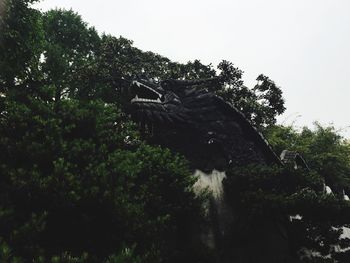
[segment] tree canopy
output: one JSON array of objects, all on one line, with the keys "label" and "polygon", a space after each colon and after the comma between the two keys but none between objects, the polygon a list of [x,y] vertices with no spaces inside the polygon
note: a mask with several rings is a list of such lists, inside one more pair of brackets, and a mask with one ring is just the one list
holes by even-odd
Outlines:
[{"label": "tree canopy", "polygon": [[[229,203],[240,212],[240,232],[235,234],[249,236],[246,231],[265,216],[275,219],[298,215],[302,216],[302,220],[294,220],[290,226],[296,253],[305,248],[327,255],[333,255],[340,242],[341,227],[349,223],[349,205],[342,198],[342,191],[350,191],[350,147],[333,127],[316,126],[316,130],[304,128],[300,133],[293,128],[276,125],[276,117],[285,111],[281,88],[268,77],[262,74],[257,77],[257,84],[251,88],[245,86],[242,79],[243,72],[228,61],[223,61],[216,67],[202,64],[199,60],[179,63],[155,53],[137,49],[129,39],[99,33],[84,22],[78,14],[71,10],[57,9],[42,13],[31,7],[32,0],[7,0],[0,18],[0,255],[0,262],[109,262],[213,262],[210,253],[191,239],[204,221],[202,202],[205,195],[195,195],[192,188],[195,182],[186,159],[166,149],[145,142],[124,110],[126,102],[124,92],[132,79],[139,77],[156,80],[177,79],[218,78],[216,84],[208,88],[239,109],[259,130],[264,132],[277,153],[285,149],[297,151],[306,159],[312,171],[295,171],[287,167],[242,167],[229,171],[225,186]],[[323,182],[334,188],[335,195],[324,195]]]},{"label": "tree canopy", "polygon": [[[89,28],[73,11],[55,10],[42,14],[28,6],[28,1],[8,1],[6,16],[1,19],[1,28],[5,28],[1,41],[1,59],[0,78],[1,82],[0,151],[0,201],[0,262],[25,262],[34,260],[38,262],[124,262],[128,260],[143,262],[159,262],[169,258],[175,261],[190,257],[195,258],[200,255],[187,239],[202,221],[201,196],[195,195],[192,188],[195,181],[191,174],[186,161],[168,150],[146,144],[141,140],[135,127],[121,110],[117,102],[109,103],[103,89],[106,82],[108,87],[115,90],[113,76],[104,79],[106,67],[95,73],[104,60],[99,47],[105,44],[93,28]],[[92,79],[101,76],[101,80]]]},{"label": "tree canopy", "polygon": [[340,134],[337,131],[333,126],[324,127],[317,123],[316,122],[313,129],[304,126],[300,131],[290,126],[275,126],[270,128],[266,134],[269,141],[274,148],[276,152],[280,153],[285,149],[289,149],[300,153],[306,161],[311,169],[318,172],[325,180],[325,181],[336,193],[349,192],[350,188],[349,180],[350,170],[350,146]]}]

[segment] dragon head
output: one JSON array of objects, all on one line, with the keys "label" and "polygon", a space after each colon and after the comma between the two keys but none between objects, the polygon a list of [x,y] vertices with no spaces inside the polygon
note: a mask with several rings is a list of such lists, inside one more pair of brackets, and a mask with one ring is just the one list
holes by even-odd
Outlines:
[{"label": "dragon head", "polygon": [[137,122],[158,124],[160,123],[168,125],[174,124],[178,125],[180,123],[191,122],[194,118],[193,114],[196,108],[209,103],[209,101],[203,102],[213,95],[203,88],[202,84],[215,80],[215,79],[191,81],[185,80],[176,80],[170,79],[158,82],[142,80],[137,80],[132,82],[132,94],[135,96],[130,100],[132,114]]},{"label": "dragon head", "polygon": [[135,97],[131,100],[131,104],[135,105],[154,104],[181,104],[180,99],[177,93],[178,89],[176,86],[169,84],[169,81],[163,81],[159,83],[148,81],[142,80],[132,81],[132,85],[134,88]]}]

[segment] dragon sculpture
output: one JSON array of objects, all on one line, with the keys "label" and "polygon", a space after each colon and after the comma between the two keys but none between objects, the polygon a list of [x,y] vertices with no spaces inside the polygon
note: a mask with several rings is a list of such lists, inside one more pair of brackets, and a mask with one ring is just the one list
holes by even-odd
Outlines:
[{"label": "dragon sculpture", "polygon": [[[256,236],[260,253],[256,251],[257,246],[246,246],[237,254],[233,255],[226,234],[234,225],[234,221],[237,216],[225,203],[222,184],[226,169],[251,164],[284,165],[288,163],[293,164],[295,169],[310,169],[305,161],[298,153],[284,150],[279,158],[262,135],[255,129],[247,118],[235,107],[213,93],[208,91],[211,85],[217,85],[218,78],[197,80],[175,80],[171,79],[162,81],[137,80],[132,82],[131,97],[129,110],[133,118],[141,127],[142,132],[147,137],[149,142],[167,147],[183,155],[189,160],[195,176],[199,178],[198,183],[212,190],[212,201],[209,208],[215,216],[204,235],[204,242],[207,246],[218,250],[220,255],[215,262],[225,263],[230,262],[246,263],[263,262],[290,263],[299,261],[291,256],[290,243],[286,228],[286,219],[268,220],[256,228]],[[344,228],[344,237],[348,237],[350,232],[348,228]],[[332,192],[329,187],[325,185],[325,192],[331,194]],[[344,195],[344,199],[349,200],[348,196]],[[221,252],[228,249],[228,253]],[[257,253],[252,255],[251,250]]]},{"label": "dragon sculpture", "polygon": [[252,163],[280,164],[280,160],[260,133],[256,130],[239,110],[211,92],[204,88],[217,79],[193,80],[165,80],[158,83],[149,81],[141,80],[133,82],[135,96],[131,101],[131,112],[134,119],[143,127],[144,131],[152,133],[152,137],[158,143],[183,154],[190,160],[193,167],[208,171],[215,168],[222,170],[231,165],[241,165]]},{"label": "dragon sculpture", "polygon": [[[219,80],[214,78],[199,80],[167,80],[161,81],[137,80],[132,83],[129,112],[133,118],[141,127],[143,134],[147,137],[149,142],[164,146],[184,155],[189,160],[192,167],[202,184],[214,192],[210,209],[216,217],[212,222],[204,236],[205,241],[209,247],[219,250],[221,241],[225,239],[225,234],[232,225],[235,215],[225,204],[222,194],[222,181],[225,176],[224,171],[229,167],[241,166],[253,163],[282,165],[281,161],[261,134],[252,126],[250,122],[239,110],[211,92],[206,89]],[[286,262],[288,251],[288,239],[282,227],[274,222],[268,222],[268,226],[261,226],[265,229],[256,235],[267,237],[262,242],[262,250],[265,255],[265,260],[261,258],[254,260],[255,255],[241,256],[243,255],[234,256],[236,262]],[[232,255],[223,259],[216,260],[218,262],[231,262]],[[244,251],[248,251],[252,248],[248,248]],[[244,252],[240,254],[248,254]]]}]

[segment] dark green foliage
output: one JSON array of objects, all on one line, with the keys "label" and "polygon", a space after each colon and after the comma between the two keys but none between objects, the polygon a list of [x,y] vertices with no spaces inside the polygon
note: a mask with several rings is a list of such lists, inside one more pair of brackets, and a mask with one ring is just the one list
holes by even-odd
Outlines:
[{"label": "dark green foliage", "polygon": [[102,64],[104,68],[109,69],[109,76],[117,76],[132,77],[139,77],[159,79],[162,80],[170,78],[179,79],[191,79],[206,78],[215,76],[215,71],[209,64],[208,66],[204,65],[198,60],[186,64],[182,64],[170,61],[168,58],[161,56],[152,52],[145,52],[133,46],[133,42],[122,37],[117,38],[109,35],[102,35],[102,45],[101,52]]},{"label": "dark green foliage", "polygon": [[[294,251],[299,251],[302,246],[327,254],[334,254],[330,245],[338,244],[339,230],[335,229],[349,222],[348,204],[334,196],[322,195],[323,176],[333,186],[340,186],[349,191],[349,149],[333,129],[319,128],[315,133],[305,128],[300,135],[290,128],[274,127],[276,116],[284,112],[284,103],[280,89],[268,77],[261,75],[257,78],[258,84],[252,89],[245,87],[242,80],[243,72],[227,61],[220,63],[217,71],[210,65],[204,65],[198,60],[184,64],[174,62],[158,54],[137,49],[129,39],[107,35],[99,36],[94,28],[88,26],[74,11],[52,10],[43,14],[29,7],[31,0],[6,0],[0,20],[0,262],[65,262],[69,263],[92,262],[212,262],[209,253],[198,246],[196,231],[202,220],[201,197],[196,197],[191,189],[194,183],[185,160],[165,149],[148,145],[139,138],[136,128],[122,111],[128,103],[126,92],[131,80],[138,77],[160,80],[169,78],[190,79],[220,77],[218,82],[208,88],[239,108],[256,126],[265,131],[276,149],[296,150],[303,154],[316,173],[277,168],[251,167],[228,172],[228,178],[225,183],[228,201],[240,216],[236,222],[238,231],[233,241],[259,243],[259,234],[253,242],[251,237],[259,227],[259,222],[267,222],[266,218],[285,222],[289,215],[302,214],[302,220],[295,220],[287,226],[293,237]],[[335,255],[346,263],[347,252]]]},{"label": "dark green foliage", "polygon": [[186,161],[168,150],[147,145],[141,141],[135,127],[115,104],[107,103],[109,95],[104,93],[103,86],[112,89],[115,85],[112,77],[102,79],[105,68],[100,67],[102,59],[102,41],[93,28],[88,28],[78,15],[71,11],[54,10],[43,14],[28,7],[26,1],[8,1],[6,17],[1,20],[1,29],[6,28],[1,40],[0,143],[0,262],[30,262],[34,259],[38,262],[169,262],[197,257],[196,247],[192,246],[190,237],[201,222],[201,197],[195,196],[192,187],[194,183]]},{"label": "dark green foliage", "polygon": [[29,87],[29,83],[32,83],[38,76],[38,69],[40,53],[43,43],[43,30],[41,22],[41,15],[39,11],[28,8],[27,4],[35,1],[15,0],[7,0],[3,2],[4,8],[4,15],[0,17],[0,93],[7,92],[17,86],[17,96],[21,97],[19,93],[24,93],[33,87]]},{"label": "dark green foliage", "polygon": [[274,148],[277,153],[280,153],[282,150],[287,149],[299,152],[307,162],[311,169],[316,171],[325,179],[327,184],[331,186],[336,193],[341,194],[344,189],[348,194],[350,190],[350,144],[346,143],[344,139],[332,126],[324,127],[316,123],[314,131],[306,127],[305,127],[299,132],[292,127],[275,126],[270,128],[266,133],[268,140]]},{"label": "dark green foliage", "polygon": [[92,83],[83,83],[85,78],[89,79],[89,76],[86,76],[86,69],[93,65],[97,55],[100,43],[100,39],[94,28],[88,27],[86,23],[81,20],[81,17],[72,11],[58,10],[52,10],[45,13],[42,18],[45,35],[45,44],[43,52],[42,70],[45,77],[46,83],[52,85],[55,90],[55,94],[54,98],[56,102],[60,100],[62,96],[66,96],[82,99],[90,99],[94,97],[95,90],[89,85]]},{"label": "dark green foliage", "polygon": [[183,159],[172,155],[169,151],[145,145],[139,141],[130,123],[124,121],[121,113],[112,106],[99,101],[83,102],[72,100],[62,100],[59,110],[54,111],[54,106],[33,98],[28,105],[6,101],[6,118],[1,118],[0,129],[1,176],[0,181],[1,204],[0,219],[0,236],[14,249],[14,253],[28,259],[41,256],[57,255],[64,251],[71,251],[75,256],[87,251],[91,258],[99,259],[122,249],[123,244],[130,246],[137,242],[135,250],[142,255],[151,251],[157,252],[153,259],[181,257],[186,238],[193,226],[199,223],[201,211],[199,199],[193,194],[192,187],[194,181]]},{"label": "dark green foliage", "polygon": [[[333,260],[337,254],[336,248],[349,246],[348,240],[340,240],[338,236],[342,233],[341,226],[347,226],[350,220],[350,204],[346,201],[333,195],[326,195],[323,190],[323,178],[317,173],[304,170],[296,170],[291,167],[278,168],[280,167],[252,166],[248,167],[231,169],[228,173],[228,177],[224,184],[227,199],[237,216],[233,234],[233,244],[236,244],[236,249],[240,248],[241,242],[249,244],[252,249],[256,243],[257,252],[267,239],[274,230],[270,225],[263,222],[274,222],[274,226],[279,225],[283,232],[288,233],[290,246],[296,257],[306,250],[316,252],[315,257],[322,259],[322,256],[331,255]],[[298,214],[298,218],[288,218]],[[250,237],[254,235],[254,242]]]},{"label": "dark green foliage", "polygon": [[262,74],[257,77],[257,83],[253,89],[251,89],[243,85],[242,77],[243,72],[234,66],[231,62],[223,61],[218,65],[218,69],[221,70],[220,76],[222,79],[222,84],[216,92],[227,101],[239,109],[251,121],[253,125],[261,130],[276,123],[276,117],[285,111],[284,102],[281,89],[270,79]]},{"label": "dark green foliage", "polygon": [[[325,245],[321,248],[316,249],[322,253],[329,253],[333,248],[328,244],[337,244],[337,247],[349,247],[349,239],[338,240],[341,233],[340,226],[349,226],[350,216],[348,206],[348,201],[342,201],[344,192],[348,195],[350,188],[350,146],[338,132],[332,126],[324,127],[315,122],[315,130],[304,127],[300,132],[292,127],[275,126],[268,129],[266,134],[271,144],[277,152],[287,149],[293,150],[299,152],[305,159],[311,169],[319,174],[320,177],[333,189],[334,195],[322,196],[314,195],[314,199],[310,198],[299,204],[301,208],[304,207],[307,222],[301,222],[297,225],[298,230],[294,232],[295,239],[297,244],[302,244],[307,241],[308,246],[314,245],[316,239]],[[339,251],[339,249],[332,252],[332,260],[336,259],[340,262],[349,262],[349,251]],[[308,228],[309,238],[303,237],[304,230]],[[335,229],[330,227],[336,227]]]}]

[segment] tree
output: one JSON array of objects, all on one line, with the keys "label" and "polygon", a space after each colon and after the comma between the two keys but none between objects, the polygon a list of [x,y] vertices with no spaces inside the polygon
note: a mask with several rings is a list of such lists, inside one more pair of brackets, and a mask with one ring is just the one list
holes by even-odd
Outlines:
[{"label": "tree", "polygon": [[[307,200],[303,203],[299,203],[300,207],[305,207],[304,215],[308,210],[310,213],[297,223],[295,233],[296,244],[303,244],[306,242],[306,247],[311,247],[322,254],[327,254],[332,255],[330,262],[338,259],[340,263],[349,261],[349,252],[340,251],[338,247],[345,247],[349,245],[347,239],[340,239],[343,227],[349,227],[350,216],[348,213],[348,201],[343,201],[343,194],[349,192],[350,167],[350,147],[333,126],[324,127],[315,122],[315,128],[311,130],[305,126],[299,131],[291,126],[286,127],[282,126],[274,126],[269,128],[266,134],[270,143],[277,153],[287,149],[298,152],[306,161],[311,170],[315,172],[323,181],[333,189],[333,195],[315,195],[314,201]],[[303,233],[308,233],[309,237],[305,237]]]},{"label": "tree", "polygon": [[75,78],[82,79],[84,75],[95,76],[94,67],[98,62],[100,40],[94,29],[87,27],[76,14],[70,11],[54,10],[43,15],[27,6],[31,1],[8,1],[6,16],[1,21],[1,28],[5,28],[1,44],[1,60],[0,158],[0,261],[5,262],[35,261],[40,262],[119,262],[125,259],[146,262],[159,262],[169,258],[175,261],[197,257],[196,248],[191,245],[187,238],[201,221],[201,196],[196,196],[192,189],[195,180],[191,175],[186,161],[168,150],[145,144],[139,137],[135,127],[116,105],[102,100],[98,89],[106,80],[85,81],[82,89]]},{"label": "tree", "polygon": [[96,58],[100,43],[100,39],[96,31],[93,27],[88,27],[86,23],[82,21],[81,17],[71,10],[67,10],[51,10],[43,14],[43,26],[45,34],[45,46],[42,54],[44,57],[42,64],[42,68],[43,72],[46,77],[46,82],[54,87],[55,91],[54,98],[56,102],[60,101],[62,96],[84,99],[93,98],[95,90],[84,80],[87,77],[85,68],[89,68]]},{"label": "tree", "polygon": [[281,89],[269,78],[262,74],[257,77],[257,83],[254,88],[251,89],[243,85],[242,77],[243,73],[240,69],[236,68],[230,61],[223,61],[217,66],[220,71],[221,85],[216,90],[217,93],[230,103],[239,109],[252,123],[256,127],[262,131],[267,127],[276,124],[276,117],[285,111],[284,102]]},{"label": "tree", "polygon": [[32,260],[58,262],[116,262],[133,261],[137,262],[188,261],[211,262],[212,258],[189,238],[201,223],[201,196],[194,195],[192,188],[194,182],[185,160],[169,151],[143,142],[129,118],[121,109],[130,102],[124,92],[135,77],[144,77],[158,81],[169,78],[180,79],[217,78],[208,88],[241,110],[252,123],[267,134],[274,148],[298,150],[306,159],[315,172],[289,170],[285,168],[247,167],[228,172],[228,178],[225,183],[228,201],[240,214],[241,229],[246,230],[264,216],[274,220],[297,214],[303,218],[288,225],[294,236],[294,252],[300,251],[301,246],[326,254],[334,254],[334,246],[339,244],[340,227],[348,222],[348,204],[336,196],[325,196],[321,190],[324,180],[338,191],[349,190],[349,146],[345,146],[333,128],[318,127],[315,132],[305,128],[300,134],[291,128],[275,126],[276,117],[285,110],[281,90],[272,80],[263,75],[258,76],[256,87],[250,88],[243,85],[242,76],[243,72],[227,60],[219,64],[217,70],[196,60],[181,64],[153,52],[145,52],[133,46],[132,41],[107,35],[99,36],[95,29],[88,26],[74,11],[52,10],[43,14],[29,7],[31,0],[8,0],[5,15],[0,18],[0,173],[0,261]]},{"label": "tree", "polygon": [[26,92],[38,92],[38,90],[31,90],[36,88],[35,82],[40,78],[39,60],[43,43],[43,30],[41,22],[41,15],[39,11],[28,7],[28,3],[36,2],[32,0],[7,0],[4,5],[4,16],[0,16],[0,28],[1,32],[0,39],[0,94],[8,93],[8,96],[12,95],[23,99]]},{"label": "tree", "polygon": [[59,110],[54,110],[53,104],[48,104],[36,99],[31,99],[31,104],[22,104],[15,101],[6,101],[6,111],[0,121],[1,183],[1,197],[0,236],[13,250],[15,255],[28,259],[61,254],[65,251],[78,255],[87,252],[92,260],[99,262],[107,256],[121,250],[124,244],[129,247],[135,245],[136,252],[152,262],[157,261],[164,257],[178,259],[186,253],[186,238],[193,226],[200,223],[201,207],[199,198],[194,195],[192,188],[194,181],[183,159],[157,147],[147,146],[140,142],[130,123],[123,121],[123,116],[114,106],[98,101],[82,102],[74,100],[62,100]]},{"label": "tree", "polygon": [[310,168],[318,173],[324,178],[326,183],[337,193],[343,195],[342,191],[350,192],[350,145],[346,143],[344,138],[340,135],[333,126],[324,127],[317,123],[315,123],[315,128],[312,130],[306,127],[302,128],[300,132],[290,126],[276,126],[272,127],[267,131],[266,135],[270,143],[274,147],[275,151],[279,153],[286,149],[292,150],[300,153],[306,161]]},{"label": "tree", "polygon": [[[224,183],[226,198],[236,215],[235,224],[233,228],[231,242],[233,254],[239,250],[249,260],[250,251],[254,251],[254,259],[258,258],[263,261],[267,254],[271,258],[265,259],[273,261],[273,257],[285,257],[288,251],[293,258],[298,259],[302,256],[303,262],[336,262],[341,256],[345,257],[342,252],[338,253],[340,248],[350,247],[349,239],[340,239],[343,226],[349,226],[350,212],[350,203],[334,195],[327,195],[323,189],[324,179],[317,172],[300,169],[296,171],[292,166],[278,167],[254,166],[236,168],[227,172],[227,179]],[[274,247],[270,251],[268,242],[273,242],[276,246],[281,243],[285,243],[285,235],[288,235],[288,250],[279,251]],[[345,259],[339,262],[349,262]],[[331,257],[326,260],[326,256]]]},{"label": "tree", "polygon": [[224,61],[218,65],[218,72],[210,65],[204,65],[198,60],[184,64],[173,62],[167,58],[152,52],[145,52],[133,46],[133,42],[122,37],[117,38],[110,35],[102,35],[100,39],[94,28],[90,28],[81,20],[80,16],[72,11],[58,10],[52,10],[44,14],[43,18],[46,40],[44,55],[46,60],[41,64],[48,82],[56,88],[56,102],[63,92],[68,96],[81,99],[100,98],[107,102],[111,102],[123,105],[130,103],[124,92],[134,78],[141,77],[158,81],[170,78],[177,79],[220,78],[218,82],[212,82],[208,89],[222,97],[228,102],[239,108],[252,123],[261,130],[268,126],[275,124],[277,116],[283,113],[285,109],[281,91],[272,80],[263,75],[258,76],[256,86],[250,89],[243,85],[242,76],[243,72],[233,66],[232,62]]}]

